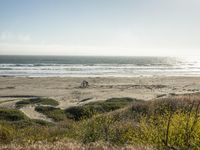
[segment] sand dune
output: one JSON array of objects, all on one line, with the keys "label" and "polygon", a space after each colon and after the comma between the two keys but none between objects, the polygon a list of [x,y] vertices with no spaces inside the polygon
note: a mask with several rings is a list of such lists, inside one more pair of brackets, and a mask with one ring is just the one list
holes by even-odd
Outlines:
[{"label": "sand dune", "polygon": [[[115,97],[128,97],[146,100],[150,100],[158,97],[162,97],[167,96],[171,94],[178,94],[199,92],[200,88],[200,77],[158,77],[107,77],[103,78],[97,77],[91,78],[67,77],[63,78],[57,77],[33,78],[25,77],[0,77],[0,101],[10,100],[16,97],[18,98],[13,101],[0,103],[0,107],[13,108],[18,100],[28,97],[35,96],[49,97],[54,99],[59,102],[59,107],[63,109],[67,108],[71,106],[80,105],[88,102],[95,101],[104,100]],[[49,120],[45,116],[34,111],[34,107],[29,106],[21,109],[26,115],[33,119],[38,119]],[[90,85],[88,88],[80,88],[80,85],[83,80],[87,80]]]}]

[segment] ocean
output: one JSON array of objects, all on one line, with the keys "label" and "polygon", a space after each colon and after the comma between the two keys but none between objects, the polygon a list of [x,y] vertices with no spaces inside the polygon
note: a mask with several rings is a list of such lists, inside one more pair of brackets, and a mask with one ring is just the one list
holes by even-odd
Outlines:
[{"label": "ocean", "polygon": [[108,57],[86,56],[0,56],[0,76],[11,76],[44,77],[82,77],[87,76],[91,77],[114,76],[130,77],[135,76],[195,76],[200,76],[200,57]]}]

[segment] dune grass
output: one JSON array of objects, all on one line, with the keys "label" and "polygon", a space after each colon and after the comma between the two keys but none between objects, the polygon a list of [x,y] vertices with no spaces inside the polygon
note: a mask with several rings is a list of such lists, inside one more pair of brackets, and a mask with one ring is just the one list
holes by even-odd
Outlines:
[{"label": "dune grass", "polygon": [[[22,124],[12,124],[13,120],[12,119],[5,122],[0,122],[0,143],[4,143],[4,144],[13,142],[20,147],[20,144],[27,144],[39,141],[45,142],[43,141],[51,142],[47,144],[43,143],[39,146],[48,147],[52,147],[51,143],[55,141],[59,142],[63,139],[69,139],[77,141],[76,146],[80,144],[84,147],[90,143],[95,143],[100,141],[104,143],[108,143],[119,148],[125,147],[127,144],[131,146],[139,145],[151,149],[155,148],[158,149],[191,149],[198,150],[200,147],[200,94],[194,94],[192,95],[178,95],[167,98],[162,98],[151,101],[141,101],[129,98],[123,101],[123,99],[112,99],[100,102],[89,103],[79,107],[80,111],[76,109],[70,113],[79,118],[77,119],[73,117],[70,120],[69,113],[69,109],[65,110],[61,110],[53,107],[45,106],[38,106],[39,111],[55,119],[60,120],[53,124],[49,125],[44,122],[38,123],[31,119],[32,124],[22,126]],[[33,146],[38,147],[38,145],[31,144],[26,148]],[[83,117],[86,109],[86,117]]]},{"label": "dune grass", "polygon": [[28,105],[47,105],[56,106],[60,104],[55,100],[49,98],[45,98],[37,97],[38,98],[33,98],[25,100],[22,100],[16,103],[16,108],[20,108],[24,107]]},{"label": "dune grass", "polygon": [[35,109],[36,111],[41,113],[45,115],[49,118],[51,118],[55,121],[57,122],[58,121],[62,121],[66,119],[66,116],[63,109],[62,111],[60,108],[56,108],[51,106],[36,106]]},{"label": "dune grass", "polygon": [[28,118],[24,113],[19,110],[15,109],[11,109],[1,108],[0,111],[0,126],[3,122],[4,123],[12,125],[15,125],[16,127],[20,127],[20,128],[33,125],[44,125],[48,126],[49,125],[53,125],[50,123],[42,120],[32,119]]},{"label": "dune grass", "polygon": [[98,141],[106,141],[111,143],[124,144],[144,144],[156,145],[156,149],[196,149],[200,148],[200,96],[195,94],[195,95],[181,95],[168,98],[164,98],[151,101],[138,101],[132,104],[124,109],[115,110],[110,113],[105,113],[101,115],[95,115],[90,119],[84,120],[75,125],[73,131],[69,136],[73,135],[72,137],[85,143],[88,143]]},{"label": "dune grass", "polygon": [[[42,132],[37,132],[43,129],[42,128],[46,127],[47,128],[53,125],[49,123],[41,120],[33,120],[29,119],[26,115],[19,110],[13,109],[0,109],[0,144],[5,144],[9,143],[13,141],[19,141],[21,142],[28,138],[29,140],[33,134],[38,134],[37,137],[39,136],[40,137]],[[36,136],[35,139],[37,139]],[[37,130],[36,128],[37,126]]]},{"label": "dune grass", "polygon": [[129,98],[113,98],[105,101],[92,102],[79,106],[71,107],[65,110],[61,110],[60,108],[56,108],[51,106],[36,106],[35,109],[38,112],[42,113],[48,117],[48,118],[52,118],[56,122],[65,120],[66,119],[72,119],[76,121],[78,121],[84,119],[90,118],[95,115],[112,111],[122,108],[131,104],[134,102],[140,102],[140,100],[133,99]]},{"label": "dune grass", "polygon": [[90,118],[95,115],[98,114],[104,113],[116,110],[124,107],[130,105],[135,102],[139,102],[142,100],[138,100],[130,98],[113,98],[105,101],[101,101],[93,102],[88,103],[81,106],[79,106],[71,107],[65,110],[65,114],[66,114],[68,118],[73,119],[77,121],[83,119]]},{"label": "dune grass", "polygon": [[7,121],[19,121],[28,119],[21,111],[14,109],[0,109],[0,120]]}]

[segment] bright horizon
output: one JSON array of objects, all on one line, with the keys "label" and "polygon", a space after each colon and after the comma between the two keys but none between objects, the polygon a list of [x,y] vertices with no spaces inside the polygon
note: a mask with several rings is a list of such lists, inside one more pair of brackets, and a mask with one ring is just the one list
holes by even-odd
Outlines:
[{"label": "bright horizon", "polygon": [[20,0],[16,1],[10,0],[0,0],[0,55],[68,55],[79,56],[83,55],[96,56],[171,56],[200,55],[200,0],[170,0],[166,1],[158,0],[143,0],[139,1],[135,0],[83,0],[85,1],[77,0]]}]

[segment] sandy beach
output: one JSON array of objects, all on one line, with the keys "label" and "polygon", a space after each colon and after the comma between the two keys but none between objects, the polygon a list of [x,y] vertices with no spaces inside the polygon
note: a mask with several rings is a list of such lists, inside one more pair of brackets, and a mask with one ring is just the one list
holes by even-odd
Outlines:
[{"label": "sandy beach", "polygon": [[[79,104],[82,101],[86,102],[91,101],[104,100],[115,97],[128,97],[146,100],[150,100],[157,97],[166,96],[170,94],[177,94],[198,92],[200,89],[200,77],[104,77],[90,77],[83,78],[75,77],[63,77],[65,78],[57,77],[34,78],[26,77],[0,77],[0,96],[2,101],[6,99],[13,99],[19,97],[26,98],[27,96],[48,97],[53,98],[59,102],[61,108],[65,108],[70,106]],[[83,80],[87,80],[89,83],[89,88],[80,88],[80,85]],[[85,101],[85,99],[89,99]]]}]

